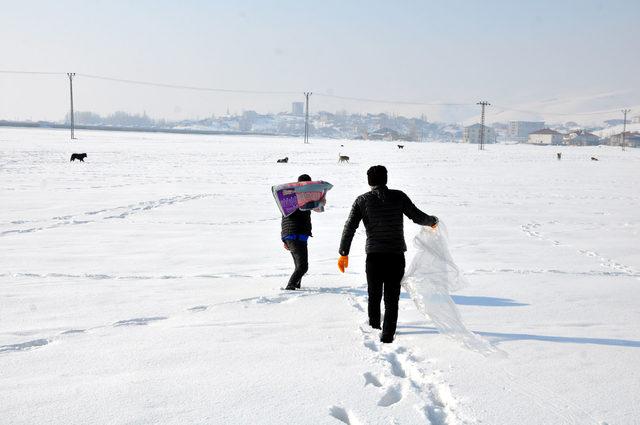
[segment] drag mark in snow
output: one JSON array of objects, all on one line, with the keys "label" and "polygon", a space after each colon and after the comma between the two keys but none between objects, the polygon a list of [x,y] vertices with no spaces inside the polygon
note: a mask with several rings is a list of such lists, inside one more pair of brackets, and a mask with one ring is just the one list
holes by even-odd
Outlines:
[{"label": "drag mark in snow", "polygon": [[291,296],[285,295],[278,295],[276,296],[260,296],[242,299],[239,301],[244,303],[267,304],[278,304],[293,300],[297,297],[300,297],[300,295],[296,296],[295,295]]},{"label": "drag mark in snow", "polygon": [[0,346],[0,353],[11,352],[15,352],[29,350],[35,348],[41,347],[50,343],[49,339],[37,339],[35,340],[29,341],[22,343],[7,345]]},{"label": "drag mark in snow", "polygon": [[208,306],[204,305],[198,305],[200,306],[195,306],[187,309],[189,310],[187,311],[198,312],[204,311],[208,309]]},{"label": "drag mark in snow", "polygon": [[[12,221],[11,224],[31,224],[32,227],[0,231],[0,237],[14,234],[31,233],[67,226],[95,223],[99,220],[116,219],[123,219],[131,215],[170,205],[214,196],[214,194],[200,194],[196,195],[182,195],[150,201],[145,201],[133,204],[106,209],[91,211],[75,215],[57,216],[50,219],[26,221],[27,220],[20,220]],[[42,223],[38,226],[33,226],[33,223]],[[94,218],[87,221],[87,217]]]},{"label": "drag mark in snow", "polygon": [[112,325],[116,327],[121,326],[138,326],[147,325],[151,322],[165,320],[169,317],[159,316],[157,317],[150,317],[136,318],[118,321]]},{"label": "drag mark in snow", "polygon": [[583,271],[575,271],[552,269],[525,269],[503,268],[501,269],[478,269],[468,270],[464,272],[464,276],[468,276],[484,274],[491,274],[506,273],[527,275],[530,274],[554,274],[567,275],[590,276],[598,276],[615,277],[622,276],[627,277],[629,276],[640,277],[640,273],[629,270],[628,272],[616,271],[597,270]]},{"label": "drag mark in snow", "polygon": [[66,335],[75,334],[84,333],[87,331],[83,329],[69,329],[71,330],[64,331],[59,334],[62,335]]},{"label": "drag mark in snow", "polygon": [[324,288],[303,288],[292,291],[281,289],[282,293],[277,295],[269,296],[259,296],[241,299],[235,302],[261,304],[278,304],[292,301],[301,298],[328,293],[332,293],[334,292],[322,290]]},{"label": "drag mark in snow", "polygon": [[[602,267],[605,267],[613,270],[620,275],[632,276],[636,277],[640,276],[640,272],[629,266],[625,265],[603,256],[596,252],[588,250],[576,249],[576,251],[582,255],[599,260]],[[558,241],[543,235],[538,230],[541,226],[541,224],[536,222],[532,222],[520,226],[521,229],[526,235],[540,240],[549,242],[556,246],[564,246],[570,248],[575,248],[570,245],[562,243]],[[592,274],[598,272],[588,272],[585,274]],[[616,274],[607,274],[611,276]]]}]

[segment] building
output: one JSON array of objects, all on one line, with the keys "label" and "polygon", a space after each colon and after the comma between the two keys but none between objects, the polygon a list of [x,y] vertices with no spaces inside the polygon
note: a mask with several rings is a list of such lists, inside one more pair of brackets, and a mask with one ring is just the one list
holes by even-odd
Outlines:
[{"label": "building", "polygon": [[566,145],[587,146],[592,146],[600,144],[600,138],[596,135],[588,132],[584,130],[576,130],[578,131],[573,131],[563,136],[565,146]]},{"label": "building", "polygon": [[528,142],[528,137],[531,133],[545,128],[545,122],[516,121],[510,121],[509,124],[508,136],[509,140],[519,142]]},{"label": "building", "polygon": [[[632,132],[628,131],[623,134],[625,135],[624,139],[624,143],[626,147],[640,147],[640,132]],[[613,135],[608,139],[608,144],[614,146],[621,146],[622,140],[622,132],[617,134]]]},{"label": "building", "polygon": [[[480,128],[483,126],[480,124],[474,124],[470,126],[464,127],[463,138],[463,143],[480,144]],[[484,138],[483,142],[486,144],[496,143],[496,134],[494,130],[488,126],[484,126]]]},{"label": "building", "polygon": [[640,115],[632,117],[632,123],[640,123]]},{"label": "building", "polygon": [[400,140],[401,141],[407,141],[412,140],[408,136],[400,134],[399,132],[389,128],[382,128],[368,134],[368,140],[377,140],[396,141]]},{"label": "building", "polygon": [[292,115],[297,116],[303,116],[304,114],[304,102],[292,102]]},{"label": "building", "polygon": [[529,134],[527,143],[531,144],[542,145],[559,145],[563,144],[563,135],[556,131],[546,128],[531,133]]}]

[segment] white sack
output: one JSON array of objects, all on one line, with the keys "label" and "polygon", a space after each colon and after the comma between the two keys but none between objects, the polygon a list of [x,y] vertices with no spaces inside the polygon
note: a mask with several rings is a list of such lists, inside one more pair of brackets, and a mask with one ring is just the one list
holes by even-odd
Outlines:
[{"label": "white sack", "polygon": [[460,270],[454,262],[448,248],[448,235],[444,224],[441,220],[435,230],[430,227],[423,227],[414,239],[414,245],[418,249],[403,278],[402,285],[410,295],[419,311],[432,321],[436,329],[441,333],[457,341],[467,348],[485,355],[500,352],[497,348],[493,347],[488,341],[468,330],[463,323],[458,310],[450,295],[450,291],[460,290],[467,283]]}]

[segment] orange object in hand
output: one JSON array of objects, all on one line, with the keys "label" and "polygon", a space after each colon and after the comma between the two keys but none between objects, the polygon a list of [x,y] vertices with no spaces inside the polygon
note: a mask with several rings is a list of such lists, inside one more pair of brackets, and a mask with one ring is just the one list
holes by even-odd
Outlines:
[{"label": "orange object in hand", "polygon": [[338,268],[343,274],[348,265],[348,256],[340,256],[339,260],[338,261]]}]

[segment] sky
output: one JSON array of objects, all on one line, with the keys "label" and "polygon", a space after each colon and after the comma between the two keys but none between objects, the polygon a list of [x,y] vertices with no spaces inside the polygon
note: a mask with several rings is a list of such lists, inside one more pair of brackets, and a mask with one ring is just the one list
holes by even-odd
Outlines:
[{"label": "sky", "polygon": [[[253,110],[263,113],[289,110],[293,101],[303,100],[302,91],[312,91],[312,110],[395,113],[444,120],[462,120],[474,107],[453,105],[415,105],[365,102],[332,98],[325,95],[424,103],[459,103],[473,105],[481,99],[504,108],[520,108],[573,113],[640,105],[640,46],[640,1],[608,1],[455,1],[204,1],[10,1],[0,0],[0,70],[76,73],[171,84],[239,90],[286,92],[290,94],[251,94],[193,91],[126,84],[77,76],[74,82],[75,109],[106,114],[119,110],[170,119],[209,116]],[[21,75],[0,73],[0,119],[62,119],[70,106],[67,75]]]}]

